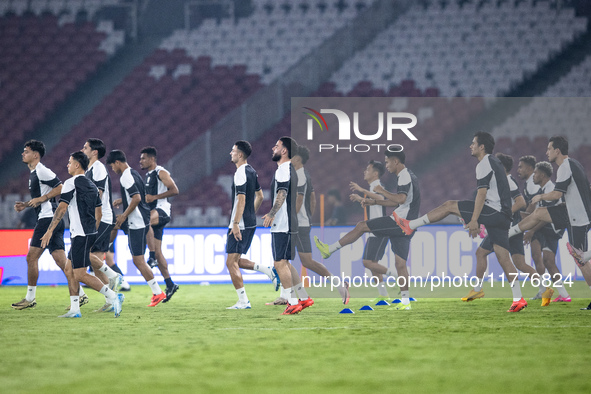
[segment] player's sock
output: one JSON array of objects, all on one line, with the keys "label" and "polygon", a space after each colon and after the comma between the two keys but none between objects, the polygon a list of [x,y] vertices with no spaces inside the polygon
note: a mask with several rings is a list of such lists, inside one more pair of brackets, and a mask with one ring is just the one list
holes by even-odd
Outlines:
[{"label": "player's sock", "polygon": [[254,270],[265,274],[270,277],[272,277],[272,268],[268,266],[263,265],[258,263],[255,263],[253,268]]},{"label": "player's sock", "polygon": [[482,290],[482,286],[484,278],[479,278],[478,281],[478,285],[474,287],[474,291],[477,292],[481,291]]},{"label": "player's sock", "polygon": [[588,252],[583,252],[582,258],[583,262],[587,262],[587,261],[591,260],[591,251],[586,251]]},{"label": "player's sock", "polygon": [[123,275],[122,271],[120,269],[117,264],[114,264],[114,265],[110,267],[113,271],[121,275]]},{"label": "player's sock", "polygon": [[338,241],[330,245],[329,246],[329,251],[331,254],[335,252],[341,248],[342,248],[342,245]]},{"label": "player's sock", "polygon": [[415,229],[421,226],[425,225],[430,224],[430,220],[428,218],[427,214],[423,215],[423,216],[416,219],[412,220],[409,221],[409,227],[414,230]]},{"label": "player's sock", "polygon": [[156,251],[150,251],[149,253],[149,257],[150,259],[154,259],[154,260],[156,259],[155,252]]},{"label": "player's sock", "polygon": [[554,288],[556,288],[560,296],[564,298],[568,298],[569,296],[569,295],[564,286],[561,280],[554,283]]},{"label": "player's sock", "polygon": [[292,288],[286,289],[289,293],[289,297],[287,298],[290,305],[295,305],[299,303],[299,301],[297,297],[296,292],[294,287],[290,287]]},{"label": "player's sock", "polygon": [[117,294],[106,285],[104,285],[99,292],[104,295],[108,303],[112,304],[115,300],[117,296]]},{"label": "player's sock", "polygon": [[397,273],[396,272],[391,270],[392,269],[388,269],[386,273],[386,276],[389,277],[396,277],[397,275]]},{"label": "player's sock", "polygon": [[28,301],[33,301],[36,297],[36,286],[28,286],[27,289],[27,291],[25,299]]},{"label": "player's sock", "polygon": [[81,297],[85,295],[85,293],[82,286],[79,286],[79,297]]},{"label": "player's sock", "polygon": [[546,287],[544,286],[540,283],[539,287],[539,291],[542,292],[546,291]]},{"label": "player's sock", "polygon": [[378,289],[379,295],[383,297],[388,297],[389,295],[386,288],[385,283],[384,281],[380,282],[379,281]]},{"label": "player's sock", "polygon": [[519,301],[522,297],[521,288],[518,280],[515,280],[513,284],[512,283],[511,288],[513,296],[513,301]]},{"label": "player's sock", "polygon": [[165,278],[165,283],[167,288],[172,288],[174,285],[174,283],[170,277],[169,278]]},{"label": "player's sock", "polygon": [[99,270],[104,273],[106,274],[106,275],[109,279],[116,278],[118,275],[118,273],[117,273],[110,268],[106,263],[103,263]]},{"label": "player's sock", "polygon": [[239,289],[236,289],[237,295],[238,293],[239,302],[244,303],[248,303],[249,301],[248,296],[247,298],[246,292],[244,287],[243,287]]},{"label": "player's sock", "polygon": [[70,296],[71,304],[70,308],[70,312],[75,313],[76,313],[80,312],[79,297],[80,296]]},{"label": "player's sock", "polygon": [[158,295],[162,293],[162,291],[157,282],[156,279],[151,279],[153,280],[147,281],[147,282],[151,290],[154,295]]},{"label": "player's sock", "polygon": [[401,298],[402,304],[408,305],[410,303],[409,296],[409,292],[408,290],[406,291],[401,291]]},{"label": "player's sock", "polygon": [[288,300],[290,298],[290,294],[289,290],[283,287],[283,285],[279,286],[281,287],[280,298],[282,298]]},{"label": "player's sock", "polygon": [[515,226],[510,227],[508,235],[509,239],[510,238],[514,236],[523,232],[519,227],[518,225],[513,225]]},{"label": "player's sock", "polygon": [[296,290],[298,297],[301,300],[305,300],[309,298],[309,296],[306,290],[304,289],[303,284],[304,283],[300,283],[294,286]]}]

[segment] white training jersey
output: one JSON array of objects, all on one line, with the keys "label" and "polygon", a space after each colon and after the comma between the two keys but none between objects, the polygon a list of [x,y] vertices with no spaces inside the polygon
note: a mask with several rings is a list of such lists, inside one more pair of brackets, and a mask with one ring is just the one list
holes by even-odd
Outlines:
[{"label": "white training jersey", "polygon": [[[54,172],[39,162],[34,169],[30,171],[29,186],[30,194],[32,198],[38,198],[47,194],[54,188],[60,184],[61,182]],[[53,199],[42,203],[37,207],[35,209],[38,219],[49,218],[53,217],[56,205]]]},{"label": "white training jersey", "polygon": [[288,195],[285,201],[276,214],[271,228],[271,232],[281,232],[286,233],[290,232],[290,213],[288,210],[288,206],[290,203],[289,199],[291,196],[291,187],[290,183],[291,177],[290,171],[291,161],[287,161],[278,166],[274,176],[275,184],[274,196],[276,197],[279,190],[285,190]]},{"label": "white training jersey", "polygon": [[[158,165],[155,169],[146,173],[146,194],[155,195],[165,193],[168,189],[161,180],[160,175],[163,172],[169,173],[166,169]],[[171,205],[167,198],[163,198],[154,201],[148,204],[151,210],[158,208],[162,210],[169,216],[171,216]]]},{"label": "white training jersey", "polygon": [[584,170],[579,162],[570,158],[566,158],[557,170],[557,177],[555,186],[555,190],[563,192],[571,225],[576,227],[589,225],[591,217],[591,198],[588,179]]},{"label": "white training jersey", "polygon": [[101,221],[110,225],[114,223],[114,212],[112,204],[112,193],[110,177],[104,164],[97,160],[88,168],[85,174],[97,187],[98,189],[102,191],[102,196],[101,200],[102,204],[102,214]]}]

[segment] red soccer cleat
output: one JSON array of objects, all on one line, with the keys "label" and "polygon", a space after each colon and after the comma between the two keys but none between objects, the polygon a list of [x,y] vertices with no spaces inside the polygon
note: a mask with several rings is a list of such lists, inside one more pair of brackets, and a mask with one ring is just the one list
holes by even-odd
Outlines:
[{"label": "red soccer cleat", "polygon": [[394,219],[397,224],[402,230],[406,235],[410,235],[415,231],[409,227],[409,220],[401,218],[395,212],[392,213]]},{"label": "red soccer cleat", "polygon": [[157,295],[153,295],[151,299],[151,303],[147,306],[150,307],[154,307],[161,302],[166,299],[166,296],[164,292],[161,293]]},{"label": "red soccer cleat", "polygon": [[299,304],[302,308],[302,310],[311,306],[314,305],[314,302],[312,298],[308,297],[308,298],[304,300],[300,300],[299,303]]},{"label": "red soccer cleat", "polygon": [[506,312],[518,312],[527,307],[527,303],[525,299],[523,297],[518,301],[514,301],[511,306],[509,310]]},{"label": "red soccer cleat", "polygon": [[292,305],[288,304],[287,308],[285,310],[282,314],[283,315],[292,315],[297,314],[302,311],[302,304],[301,306],[299,302],[298,304]]}]

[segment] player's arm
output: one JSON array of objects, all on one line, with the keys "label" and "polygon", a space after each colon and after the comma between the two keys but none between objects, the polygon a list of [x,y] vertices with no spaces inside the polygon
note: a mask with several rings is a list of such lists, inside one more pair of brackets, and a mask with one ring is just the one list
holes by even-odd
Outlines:
[{"label": "player's arm", "polygon": [[531,203],[533,204],[537,203],[542,200],[547,201],[553,201],[561,199],[563,195],[563,192],[558,190],[557,190],[550,191],[552,192],[537,195],[532,198]]},{"label": "player's arm", "polygon": [[141,202],[141,198],[139,193],[138,193],[131,195],[131,199],[127,208],[121,215],[117,216],[117,220],[115,225],[115,229],[119,229],[128,217],[135,209],[139,204]]},{"label": "player's arm", "polygon": [[[41,248],[46,248],[49,243],[55,229],[62,219],[67,211],[68,203],[62,200],[59,205],[54,214],[53,219],[47,231],[41,239]],[[60,187],[61,189],[61,184]]]},{"label": "player's arm", "polygon": [[313,190],[310,195],[310,212],[311,216],[313,216],[315,212],[316,206],[316,200],[315,193]]},{"label": "player's arm", "polygon": [[102,217],[102,211],[101,206],[97,206],[99,207],[95,207],[95,208],[96,228],[98,229],[99,228]]},{"label": "player's arm", "polygon": [[232,222],[232,233],[237,241],[242,239],[241,232],[239,226],[241,220],[244,212],[245,206],[245,194],[241,193],[237,195],[237,203],[236,208],[235,215]]},{"label": "player's arm", "polygon": [[[387,199],[377,205],[391,206],[404,204],[406,201],[407,193],[393,193],[386,191],[380,184],[374,188],[374,191],[384,196]],[[398,187],[400,192],[400,188],[409,189],[410,185],[403,185]]]},{"label": "player's arm", "polygon": [[255,196],[254,205],[255,213],[258,212],[259,209],[264,199],[264,195],[262,189],[260,189],[255,192]]},{"label": "player's arm", "polygon": [[366,194],[370,193],[369,190],[363,188],[356,183],[351,181],[349,185],[350,185],[350,190],[364,194]]},{"label": "player's arm", "polygon": [[287,196],[287,190],[283,189],[278,189],[274,204],[269,213],[263,216],[264,222],[264,227],[270,227],[273,222],[275,216],[285,201]]},{"label": "player's arm", "polygon": [[524,198],[520,195],[515,198],[515,202],[512,206],[512,213],[518,212],[519,211],[526,207],[526,203]]},{"label": "player's arm", "polygon": [[303,194],[299,193],[297,194],[296,203],[296,213],[300,213],[299,212],[303,204],[304,196]]},{"label": "player's arm", "polygon": [[146,202],[150,203],[156,200],[161,199],[172,197],[178,195],[179,193],[178,187],[168,172],[164,170],[161,170],[158,175],[163,184],[169,189],[166,192],[155,195],[146,194]]},{"label": "player's arm", "polygon": [[474,238],[478,235],[479,229],[478,219],[481,213],[484,206],[485,201],[488,188],[482,187],[478,189],[474,205],[474,209],[472,217],[470,221],[466,226],[469,231],[470,237]]},{"label": "player's arm", "polygon": [[33,207],[33,208],[37,207],[41,204],[61,194],[62,189],[62,185],[60,182],[60,184],[56,186],[52,189],[46,194],[37,198],[32,199],[24,204],[29,207]]}]

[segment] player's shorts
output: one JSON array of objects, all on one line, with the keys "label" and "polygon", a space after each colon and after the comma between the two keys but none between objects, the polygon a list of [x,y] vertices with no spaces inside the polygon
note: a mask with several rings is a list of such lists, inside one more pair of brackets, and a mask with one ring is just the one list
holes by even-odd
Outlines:
[{"label": "player's shorts", "polygon": [[[54,230],[52,237],[47,247],[52,254],[56,250],[65,250],[64,237],[64,222],[65,221],[61,220]],[[38,220],[36,225],[34,229],[33,236],[31,240],[30,246],[35,247],[41,248],[41,239],[45,234],[51,223],[54,218],[43,218]]]},{"label": "player's shorts", "polygon": [[587,234],[591,225],[586,225],[584,226],[571,226],[568,228],[569,238],[569,243],[573,246],[583,251],[587,251],[588,245],[588,241]]},{"label": "player's shorts", "polygon": [[146,244],[146,237],[148,230],[148,226],[144,227],[146,228],[140,229],[129,229],[128,239],[128,243],[132,256],[141,256],[145,254]]},{"label": "player's shorts", "polygon": [[565,203],[557,205],[548,207],[547,206],[547,210],[554,225],[556,229],[567,229],[570,225],[570,221],[568,216],[568,212]]},{"label": "player's shorts", "polygon": [[363,256],[363,260],[377,261],[381,260],[384,255],[387,244],[389,239],[386,237],[381,237],[371,236],[367,238],[364,250]]},{"label": "player's shorts", "polygon": [[274,261],[288,260],[292,260],[295,256],[295,242],[292,242],[292,238],[295,234],[279,232],[272,232],[272,247],[273,257]]},{"label": "player's shorts", "polygon": [[162,241],[163,231],[164,227],[169,223],[171,219],[162,209],[158,208],[156,208],[156,210],[158,214],[159,221],[157,225],[152,225],[152,227],[154,234],[154,238],[158,240]]},{"label": "player's shorts", "polygon": [[298,233],[294,235],[295,243],[298,253],[311,253],[312,251],[310,236],[311,227],[298,227]]},{"label": "player's shorts", "polygon": [[247,253],[251,245],[255,232],[256,228],[250,228],[241,230],[242,240],[238,241],[231,232],[231,229],[228,229],[227,239],[226,246],[226,253],[229,254],[237,253],[239,254],[243,254]]},{"label": "player's shorts", "polygon": [[95,242],[91,249],[91,252],[107,252],[109,249],[110,238],[112,229],[114,228],[114,225],[105,223],[104,222],[100,222]]},{"label": "player's shorts", "polygon": [[[508,234],[508,230],[511,224],[511,218],[501,212],[497,211],[485,204],[478,219],[478,223],[484,225],[487,231],[490,241],[492,245],[498,245],[509,251],[511,249]],[[458,201],[458,208],[463,220],[467,223],[471,222],[474,209],[475,202],[471,200]]]},{"label": "player's shorts", "polygon": [[[521,255],[525,255],[525,250],[523,242],[523,233],[521,233],[509,238],[509,251],[511,256],[520,254]],[[480,245],[480,247],[487,250],[492,252],[494,250],[493,246],[494,246],[488,234],[484,239]]]},{"label": "player's shorts", "polygon": [[405,234],[402,230],[396,223],[392,216],[386,216],[369,220],[366,223],[372,233],[377,237],[385,237],[390,239],[392,250],[396,255],[406,260],[410,249],[410,242],[414,233],[410,236]]},{"label": "player's shorts", "polygon": [[70,250],[68,254],[68,260],[72,261],[72,266],[74,269],[83,268],[89,267],[91,265],[90,256],[92,245],[96,244],[95,243],[97,234],[93,234],[89,235],[83,236],[78,236],[71,238],[71,246]]},{"label": "player's shorts", "polygon": [[564,228],[557,233],[550,223],[534,234],[534,239],[538,240],[542,249],[550,251],[555,254],[557,253],[559,240],[561,239],[564,233]]}]

